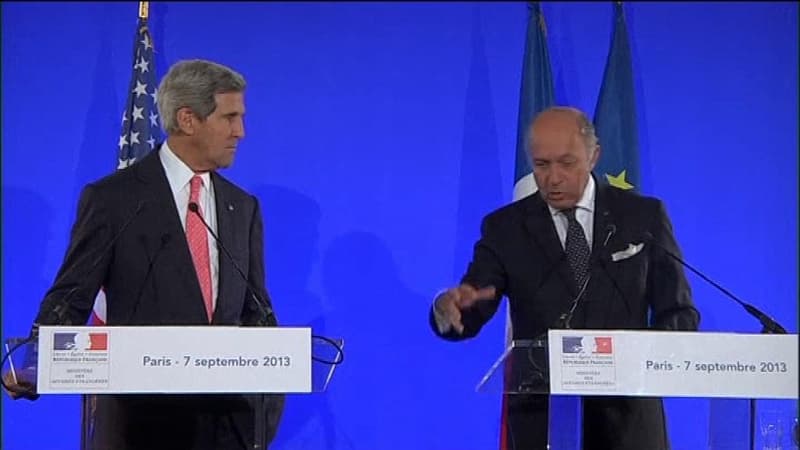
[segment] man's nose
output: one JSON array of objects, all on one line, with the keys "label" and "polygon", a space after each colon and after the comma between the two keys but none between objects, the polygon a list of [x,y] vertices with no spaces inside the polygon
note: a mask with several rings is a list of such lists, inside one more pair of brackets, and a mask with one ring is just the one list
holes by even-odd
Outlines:
[{"label": "man's nose", "polygon": [[245,131],[243,121],[239,121],[233,126],[232,131],[232,136],[237,138],[240,139],[244,137],[245,135]]},{"label": "man's nose", "polygon": [[563,172],[557,169],[553,169],[555,170],[552,170],[548,181],[549,181],[551,185],[556,186],[560,185],[564,180],[565,178]]}]

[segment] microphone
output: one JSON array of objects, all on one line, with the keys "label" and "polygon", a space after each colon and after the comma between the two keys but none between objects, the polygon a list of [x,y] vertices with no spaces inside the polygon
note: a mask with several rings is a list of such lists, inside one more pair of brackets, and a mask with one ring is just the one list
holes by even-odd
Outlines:
[{"label": "microphone", "polygon": [[[157,260],[164,248],[170,243],[172,236],[168,231],[161,235],[159,246],[151,259],[148,253],[148,267],[142,282],[141,283],[135,302],[123,324],[129,324],[130,320],[136,315],[147,283]],[[146,249],[148,249],[146,236],[141,235],[139,236],[142,246]]]},{"label": "microphone", "polygon": [[[555,269],[561,265],[566,258],[567,257],[565,250],[556,261],[555,263],[551,264],[547,270],[539,283],[534,291],[537,294],[549,279]],[[616,226],[613,224],[609,224],[606,228],[607,234],[603,242],[603,248],[605,248],[608,242],[612,236],[616,231]],[[607,211],[603,213],[606,217],[608,213]],[[562,313],[561,318],[566,317]],[[594,259],[594,255],[592,258]]]},{"label": "microphone", "polygon": [[[78,284],[71,289],[62,297],[57,302],[50,312],[45,316],[45,320],[34,322],[30,337],[38,336],[38,329],[41,324],[45,324],[74,325],[67,315],[72,297],[82,285]],[[108,254],[128,227],[129,227],[136,217],[140,215],[146,205],[146,201],[139,201],[135,210],[131,216],[126,220],[113,237],[103,249],[88,270],[83,278],[96,270],[99,265]]]},{"label": "microphone", "polygon": [[[54,301],[58,303],[43,316],[44,320],[37,320],[33,323],[29,337],[9,350],[3,358],[0,366],[4,365],[6,360],[19,348],[38,338],[39,327],[43,324],[47,325],[52,324],[69,326],[74,324],[67,316],[72,298],[82,285],[78,284],[72,288],[63,296]],[[140,201],[132,215],[127,219],[94,261],[82,279],[94,272],[135,218],[139,216],[145,207],[146,201]],[[12,394],[12,398],[23,398],[29,400],[38,400],[39,394],[35,392],[34,387],[26,383],[16,386],[7,384],[5,379],[0,379],[4,388]]]},{"label": "microphone", "polygon": [[617,228],[615,224],[608,224],[606,228],[607,233],[606,237],[603,242],[602,247],[604,250],[608,243],[608,242],[615,232],[616,234]]},{"label": "microphone", "polygon": [[[624,292],[620,287],[615,278],[611,274],[608,268],[607,263],[611,256],[606,253],[608,241],[617,230],[616,224],[610,224],[606,226],[607,234],[603,244],[603,251],[596,257],[595,261],[599,262],[600,267],[604,271],[611,282],[615,290],[623,299],[623,303],[630,314],[629,304],[625,296]],[[607,216],[607,213],[603,214]]]},{"label": "microphone", "polygon": [[194,202],[189,202],[188,209],[197,216],[205,227],[214,238],[218,245],[246,284],[246,288],[250,295],[262,314],[262,318],[258,322],[258,326],[277,326],[277,321],[271,306],[268,302],[262,302],[255,292],[252,288],[249,279],[234,259],[215,232],[209,226],[200,213],[198,204]]},{"label": "microphone", "polygon": [[[592,277],[592,271],[590,270],[589,274],[579,290],[578,294],[574,298],[568,311],[562,314],[556,324],[556,328],[561,329],[571,329],[571,320],[577,307],[585,292]],[[599,254],[604,254],[604,251],[611,237],[616,233],[617,229],[616,225],[612,224],[608,224],[606,227],[606,236],[600,249]],[[591,259],[602,262],[602,259],[598,256]]]},{"label": "microphone", "polygon": [[570,323],[576,309],[593,275],[590,273],[582,285],[578,293],[575,297],[571,302],[571,306],[567,312],[561,314],[556,324],[556,329],[571,329],[571,325]]},{"label": "microphone", "polygon": [[[523,391],[534,390],[541,384],[548,385],[548,366],[546,353],[542,353],[542,348],[536,345],[533,345],[528,348],[527,360],[529,364],[525,369],[530,372],[522,376],[518,388]],[[550,328],[557,329],[571,329],[571,320],[578,305],[587,288],[592,276],[591,270],[583,283],[578,293],[570,303],[570,308],[565,312],[561,314],[555,324]],[[559,266],[566,257],[566,252],[562,252],[560,257],[555,264],[551,265],[539,284],[535,292],[539,291],[555,268]],[[611,237],[616,233],[617,229],[616,225],[610,224],[606,226],[606,235],[601,248],[605,249]],[[535,341],[546,341],[548,336],[546,331],[545,331],[533,340]],[[595,256],[592,254],[591,261],[595,260]],[[609,215],[605,211],[604,216]]]},{"label": "microphone", "polygon": [[763,327],[762,333],[769,334],[788,334],[784,327],[755,307],[743,301],[723,287],[709,278],[701,272],[676,255],[656,240],[652,233],[645,231],[642,235],[644,241],[651,243],[663,250],[666,254],[716,288],[726,295],[729,298],[741,305],[747,312],[760,321]]}]

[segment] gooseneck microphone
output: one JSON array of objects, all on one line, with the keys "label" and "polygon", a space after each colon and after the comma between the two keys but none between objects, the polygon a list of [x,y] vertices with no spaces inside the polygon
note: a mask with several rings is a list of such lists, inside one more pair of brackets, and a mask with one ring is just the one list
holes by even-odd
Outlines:
[{"label": "gooseneck microphone", "polygon": [[762,333],[769,334],[787,334],[786,329],[764,313],[755,307],[745,302],[689,264],[681,258],[676,255],[656,240],[652,233],[645,231],[642,235],[644,241],[651,243],[663,250],[666,254],[697,275],[705,281],[719,290],[729,298],[741,305],[747,312],[760,321],[763,327]]},{"label": "gooseneck microphone", "polygon": [[[548,382],[547,342],[548,335],[546,330],[534,339],[532,344],[528,347],[527,356],[528,365],[521,369],[513,369],[527,372],[520,375],[521,379],[518,387],[520,391],[535,391],[540,385],[548,386]],[[551,329],[571,329],[571,320],[592,278],[592,269],[594,264],[590,263],[590,272],[582,284],[576,296],[571,300],[569,309],[561,314]],[[606,235],[600,248],[599,255],[605,255],[605,249],[610,239],[617,231],[616,225],[610,224],[605,227]],[[543,285],[552,272],[566,257],[566,252],[562,252],[561,257],[550,268],[537,290]],[[593,255],[589,258],[592,263],[598,261],[602,264],[603,256],[597,256]]]},{"label": "gooseneck microphone", "polygon": [[146,205],[146,201],[140,201],[133,213],[123,224],[114,236],[102,250],[83,277],[79,279],[79,284],[71,288],[64,296],[57,300],[57,304],[52,309],[45,317],[44,323],[34,322],[31,333],[31,337],[38,336],[38,329],[40,325],[48,325],[52,324],[69,326],[74,325],[68,316],[69,307],[73,296],[82,286],[80,282],[96,270],[99,265],[108,255],[121,236],[131,224],[141,213]]},{"label": "gooseneck microphone", "polygon": [[[165,232],[160,236],[159,245],[152,257],[147,256],[148,262],[147,270],[140,284],[136,299],[127,316],[121,323],[123,325],[130,325],[131,320],[136,317],[138,310],[144,296],[144,293],[151,276],[156,263],[159,257],[167,246],[171,242],[172,236],[169,232]],[[147,250],[149,246],[147,238],[145,235],[139,235],[140,241],[143,248]]]},{"label": "gooseneck microphone", "polygon": [[190,202],[188,206],[189,210],[197,216],[205,227],[213,237],[234,268],[246,284],[246,288],[262,315],[257,324],[259,326],[277,326],[277,322],[271,305],[267,302],[260,299],[252,287],[249,279],[241,268],[236,262],[217,234],[211,229],[200,213],[198,204],[194,202]]},{"label": "gooseneck microphone", "polygon": [[[591,265],[589,273],[578,293],[571,302],[568,310],[560,316],[556,326],[557,329],[571,329],[571,320],[577,307],[585,292],[592,277]],[[606,236],[598,254],[603,255],[610,238],[616,233],[617,229],[613,223],[606,226]],[[602,262],[603,256],[591,257],[594,260]]]},{"label": "gooseneck microphone", "polygon": [[[209,226],[200,213],[198,204],[192,201],[188,206],[190,211],[197,215],[205,227],[212,235],[224,253],[246,284],[247,289],[255,303],[262,313],[262,317],[257,324],[259,326],[277,326],[277,321],[271,306],[267,301],[262,302],[253,288],[248,278],[237,264],[220,239]],[[343,363],[344,355],[341,346],[329,338],[322,336],[312,335],[312,339],[318,339],[326,342],[334,347],[337,353],[337,357],[332,361],[325,360],[312,355],[312,360],[329,365],[337,365]]]},{"label": "gooseneck microphone", "polygon": [[[277,326],[277,322],[273,310],[268,302],[262,302],[252,287],[249,279],[236,262],[217,234],[209,226],[200,213],[198,204],[195,202],[188,203],[188,209],[197,216],[204,226],[213,237],[222,251],[245,283],[246,289],[262,314],[255,325],[260,326]],[[266,421],[265,412],[266,394],[257,394],[257,404],[255,414],[255,423],[253,449],[260,449],[266,441],[266,432],[265,425]]]},{"label": "gooseneck microphone", "polygon": [[[106,257],[122,235],[134,220],[144,209],[146,202],[140,201],[133,213],[123,224],[93,262],[88,270],[79,280],[79,284],[71,288],[66,294],[55,300],[55,306],[43,316],[43,320],[38,320],[33,323],[29,336],[8,350],[0,362],[0,367],[4,366],[6,361],[18,349],[37,339],[40,325],[74,325],[68,315],[71,300],[75,294],[82,287],[80,283],[90,274],[96,270],[101,262]],[[19,380],[13,380],[15,385],[9,385],[4,378],[0,378],[0,382],[7,391],[11,392],[14,399],[21,398],[29,400],[36,400],[40,396],[35,391],[35,387]]]},{"label": "gooseneck microphone", "polygon": [[617,229],[616,225],[614,224],[608,224],[606,227],[606,231],[607,233],[602,245],[602,248],[605,249],[611,237],[616,233]]}]

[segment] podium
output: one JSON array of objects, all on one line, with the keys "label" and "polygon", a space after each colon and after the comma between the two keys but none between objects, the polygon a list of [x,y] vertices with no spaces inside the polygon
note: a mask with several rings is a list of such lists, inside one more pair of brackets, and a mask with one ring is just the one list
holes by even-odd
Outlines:
[{"label": "podium", "polygon": [[509,396],[549,394],[548,446],[552,450],[577,450],[581,448],[581,396],[682,397],[703,398],[709,401],[709,431],[706,448],[713,450],[796,449],[798,436],[798,335],[715,333],[707,332],[592,330],[551,330],[541,339],[512,341],[475,387],[478,392],[502,393]]},{"label": "podium", "polygon": [[[29,398],[54,394],[268,394],[313,393],[326,391],[333,377],[336,367],[343,359],[343,341],[312,336],[310,328],[301,327],[121,326],[106,327],[90,326],[44,326],[39,328],[38,338],[14,338],[6,340],[2,378],[5,385]],[[263,408],[256,407],[254,413],[256,449],[264,448],[266,421]]]}]

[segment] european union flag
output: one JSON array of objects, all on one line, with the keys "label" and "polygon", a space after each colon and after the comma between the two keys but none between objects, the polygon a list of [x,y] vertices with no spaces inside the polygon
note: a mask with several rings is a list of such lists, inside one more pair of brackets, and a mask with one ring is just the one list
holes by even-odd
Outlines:
[{"label": "european union flag", "polygon": [[599,179],[619,188],[638,190],[640,181],[639,166],[639,147],[631,53],[622,2],[614,2],[614,23],[611,44],[594,117],[594,123],[602,152],[595,171]]}]

